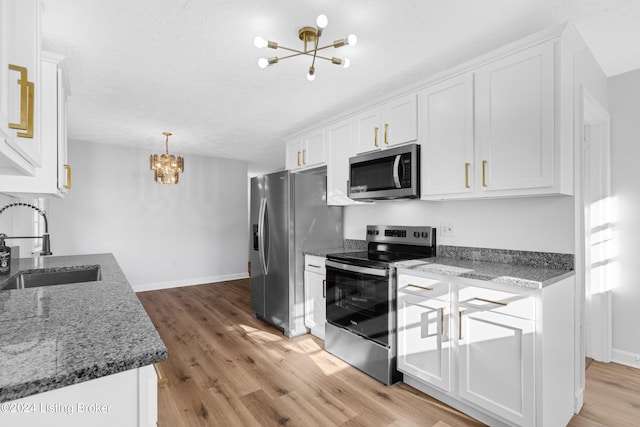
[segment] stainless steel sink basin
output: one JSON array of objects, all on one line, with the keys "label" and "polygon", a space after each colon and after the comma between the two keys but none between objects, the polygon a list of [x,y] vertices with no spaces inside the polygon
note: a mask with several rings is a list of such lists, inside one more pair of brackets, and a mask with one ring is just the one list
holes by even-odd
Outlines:
[{"label": "stainless steel sink basin", "polygon": [[42,272],[38,271],[20,273],[9,280],[2,290],[17,289],[21,289],[75,283],[97,281],[101,280],[101,272],[99,266],[88,266],[90,267],[71,270],[53,271]]}]

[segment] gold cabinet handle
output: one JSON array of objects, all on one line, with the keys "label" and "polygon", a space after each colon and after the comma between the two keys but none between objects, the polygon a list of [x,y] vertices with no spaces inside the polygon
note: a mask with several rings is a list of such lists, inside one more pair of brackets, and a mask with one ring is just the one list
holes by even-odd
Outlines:
[{"label": "gold cabinet handle", "polygon": [[304,149],[302,153],[303,153],[303,165],[306,165],[306,149]]},{"label": "gold cabinet handle", "polygon": [[297,165],[300,166],[301,166],[300,158],[300,154],[301,154],[299,150],[297,153]]},{"label": "gold cabinet handle", "polygon": [[459,312],[459,339],[460,341],[463,340],[462,331],[462,316],[463,314],[460,310]]},{"label": "gold cabinet handle", "polygon": [[374,145],[375,147],[379,147],[377,140],[378,132],[379,128],[378,127],[374,127]]},{"label": "gold cabinet handle", "polygon": [[384,129],[384,144],[388,145],[388,141],[387,137],[388,131],[388,126],[390,126],[386,123],[385,122]]},{"label": "gold cabinet handle", "polygon": [[323,298],[326,298],[326,281],[327,280],[323,279]]},{"label": "gold cabinet handle", "polygon": [[66,182],[64,186],[65,189],[70,189],[71,187],[71,166],[68,164],[64,164],[64,168],[66,169],[67,173],[67,177]]},{"label": "gold cabinet handle", "polygon": [[33,82],[28,82],[27,69],[24,67],[9,64],[9,69],[20,73],[20,78],[17,82],[20,86],[20,123],[9,123],[9,128],[26,131],[25,132],[16,132],[17,137],[33,138],[34,110],[34,91],[35,87]]},{"label": "gold cabinet handle", "polygon": [[491,300],[477,297],[475,297],[470,300],[476,300],[484,302],[501,306],[507,306],[508,304],[508,303]]},{"label": "gold cabinet handle", "polygon": [[445,317],[445,308],[444,306],[441,310],[441,335],[443,336],[447,335],[445,333],[445,325],[444,321]]},{"label": "gold cabinet handle", "polygon": [[466,162],[465,165],[465,188],[470,188],[469,181],[469,173],[470,163]]},{"label": "gold cabinet handle", "polygon": [[412,287],[417,288],[428,291],[432,291],[434,289],[432,288],[431,288],[423,286],[412,284],[408,284],[407,287]]},{"label": "gold cabinet handle", "polygon": [[486,180],[486,170],[487,162],[488,161],[484,160],[482,162],[482,185],[483,187],[487,187]]}]

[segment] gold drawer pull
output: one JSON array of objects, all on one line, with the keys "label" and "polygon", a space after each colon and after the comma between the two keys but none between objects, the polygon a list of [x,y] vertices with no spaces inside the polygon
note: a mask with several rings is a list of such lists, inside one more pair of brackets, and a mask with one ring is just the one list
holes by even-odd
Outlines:
[{"label": "gold drawer pull", "polygon": [[70,189],[71,187],[71,168],[69,164],[64,164],[64,168],[66,169],[67,173],[67,177],[66,182],[64,186],[65,189]]},{"label": "gold drawer pull", "polygon": [[20,86],[20,123],[9,123],[9,127],[12,129],[22,130],[27,132],[16,132],[17,137],[33,138],[34,112],[34,83],[28,81],[27,72],[27,68],[10,64],[9,65],[9,69],[20,73],[20,78],[17,82]]},{"label": "gold drawer pull", "polygon": [[413,284],[408,284],[407,287],[412,287],[417,288],[428,291],[432,291],[434,289],[432,288],[426,287]]},{"label": "gold drawer pull", "polygon": [[307,264],[308,267],[319,268],[321,268],[321,266],[312,264]]},{"label": "gold drawer pull", "polygon": [[299,150],[297,153],[297,162],[298,166],[301,166],[300,155],[301,154]]},{"label": "gold drawer pull", "polygon": [[476,298],[472,298],[472,300],[476,300],[484,302],[501,306],[506,306],[509,304],[507,303],[501,302],[487,299],[475,297]]},{"label": "gold drawer pull", "polygon": [[306,165],[306,149],[302,151],[303,155],[303,164]]},{"label": "gold drawer pull", "polygon": [[379,147],[378,144],[377,139],[379,127],[375,127],[374,130],[374,145],[375,147]]},{"label": "gold drawer pull", "polygon": [[326,281],[327,280],[323,279],[323,298],[326,298]]},{"label": "gold drawer pull", "polygon": [[384,129],[384,144],[388,145],[388,141],[387,137],[388,131],[388,126],[390,126],[386,123],[385,122]]}]

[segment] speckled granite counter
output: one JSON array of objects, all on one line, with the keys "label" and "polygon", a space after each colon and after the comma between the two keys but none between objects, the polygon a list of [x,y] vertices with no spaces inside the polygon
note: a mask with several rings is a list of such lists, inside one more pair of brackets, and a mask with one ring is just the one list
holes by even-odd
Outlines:
[{"label": "speckled granite counter", "polygon": [[13,261],[10,276],[0,276],[0,290],[13,275],[20,271],[37,269],[56,270],[91,265],[100,265],[102,279],[98,281],[24,289],[0,291],[0,403],[11,400],[163,361],[167,356],[166,348],[112,254],[95,255],[25,258]]},{"label": "speckled granite counter", "polygon": [[570,270],[506,263],[479,261],[438,256],[438,257],[419,260],[414,260],[396,263],[396,267],[402,272],[424,272],[490,282],[533,289],[539,289],[574,275],[574,271]]}]

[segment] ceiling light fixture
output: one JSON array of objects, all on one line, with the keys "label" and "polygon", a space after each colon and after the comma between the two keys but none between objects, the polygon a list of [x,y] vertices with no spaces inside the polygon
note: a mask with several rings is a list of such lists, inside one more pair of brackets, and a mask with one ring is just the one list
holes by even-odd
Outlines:
[{"label": "ceiling light fixture", "polygon": [[351,46],[355,46],[357,42],[357,35],[351,34],[343,39],[339,39],[326,46],[318,47],[319,40],[322,34],[323,29],[328,25],[328,18],[324,15],[318,15],[316,22],[316,27],[306,26],[299,29],[298,35],[304,44],[303,50],[294,49],[278,45],[278,43],[272,41],[268,41],[259,36],[254,39],[254,45],[258,48],[262,48],[267,47],[273,49],[283,49],[294,53],[290,55],[282,57],[259,58],[258,62],[258,66],[263,69],[280,61],[289,58],[302,55],[308,55],[313,57],[312,62],[307,75],[307,79],[312,82],[315,78],[315,62],[316,58],[327,60],[336,65],[341,65],[345,68],[350,67],[350,60],[334,57],[331,58],[318,55],[318,51],[326,49],[331,47],[338,48],[346,45]]},{"label": "ceiling light fixture", "polygon": [[159,155],[154,154],[150,156],[150,168],[154,173],[154,181],[158,183],[167,184],[177,184],[179,180],[179,173],[184,171],[184,159],[180,156],[177,157],[169,154],[168,145],[168,139],[172,134],[166,131],[162,133],[166,136],[166,153]]}]

